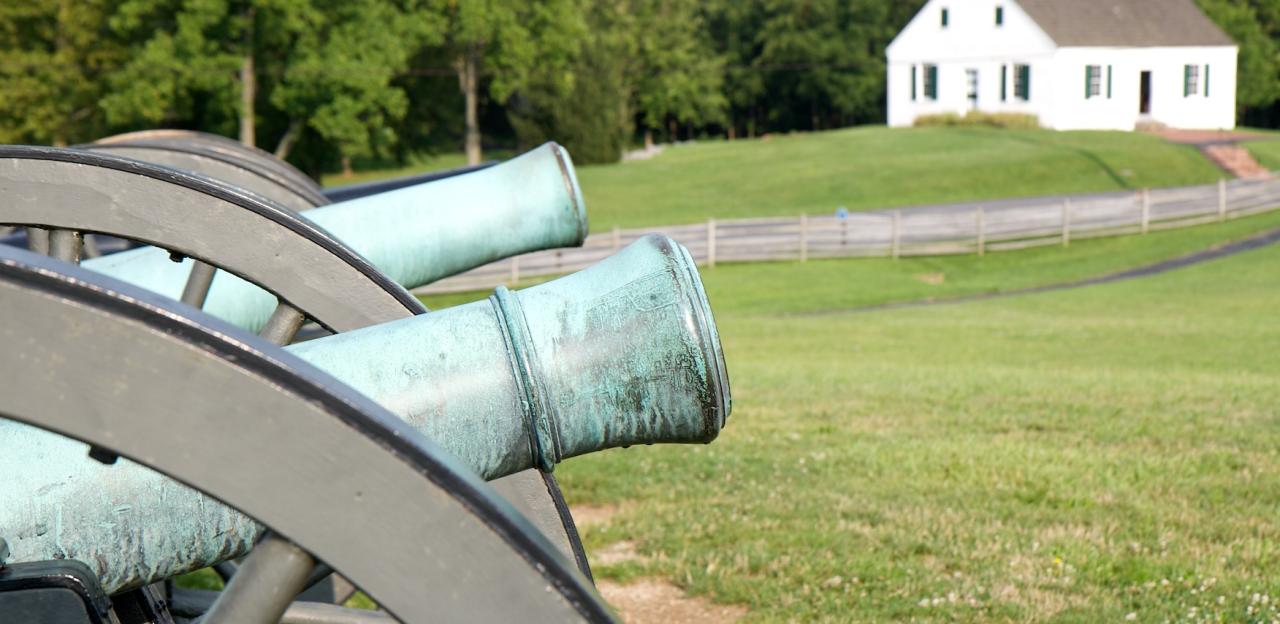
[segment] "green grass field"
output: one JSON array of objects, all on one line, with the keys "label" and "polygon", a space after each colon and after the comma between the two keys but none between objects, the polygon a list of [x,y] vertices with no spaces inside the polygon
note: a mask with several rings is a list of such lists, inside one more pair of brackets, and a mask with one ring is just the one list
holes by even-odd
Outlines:
[{"label": "green grass field", "polygon": [[[579,167],[579,177],[588,205],[593,230],[698,222],[710,217],[729,218],[831,213],[840,205],[859,210],[930,203],[1197,184],[1215,182],[1221,174],[1192,147],[1170,144],[1144,133],[1017,131],[976,128],[912,128],[863,127],[818,133],[777,136],[768,139],[700,142],[672,147],[654,159],[613,165]],[[404,169],[369,173],[352,179],[325,178],[325,184],[353,182],[461,165],[457,156],[441,156]]]},{"label": "green grass field", "polygon": [[[1149,278],[1059,292],[932,307],[794,316],[894,301],[998,291],[1101,274],[1169,258],[1280,225],[1275,213],[1207,227],[986,256],[893,261],[863,260],[724,266],[703,272],[727,354],[736,410],[720,439],[708,447],[639,447],[574,458],[556,472],[574,504],[623,504],[617,518],[585,535],[589,552],[633,540],[643,560],[595,568],[598,576],[623,580],[652,575],[672,580],[691,593],[750,607],[750,621],[1122,621],[1272,621],[1280,596],[1280,358],[1280,246],[1264,249]],[[437,307],[469,298],[451,295],[427,301]]]},{"label": "green grass field", "polygon": [[1242,142],[1241,145],[1247,149],[1261,165],[1272,171],[1280,171],[1280,131],[1272,129],[1250,128],[1240,128],[1241,132],[1269,137],[1263,140]]},{"label": "green grass field", "polygon": [[1245,144],[1247,148],[1261,165],[1272,171],[1280,171],[1280,140],[1274,141],[1266,141],[1250,142]]}]

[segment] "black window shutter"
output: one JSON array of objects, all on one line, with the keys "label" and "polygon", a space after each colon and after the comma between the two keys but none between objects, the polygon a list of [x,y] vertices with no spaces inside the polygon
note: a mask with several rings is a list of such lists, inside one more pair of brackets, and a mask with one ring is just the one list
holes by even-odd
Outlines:
[{"label": "black window shutter", "polygon": [[917,80],[918,66],[914,64],[911,67],[910,77],[911,81],[911,101],[917,101]]},{"label": "black window shutter", "polygon": [[1089,99],[1092,95],[1091,89],[1093,77],[1094,66],[1090,65],[1086,65],[1085,82],[1085,99]]},{"label": "black window shutter", "polygon": [[1207,98],[1210,94],[1210,88],[1209,84],[1210,78],[1210,66],[1206,64],[1204,67],[1204,96]]},{"label": "black window shutter", "polygon": [[1001,70],[1001,101],[1003,102],[1007,101],[1007,93],[1008,71],[1008,65],[1002,65]]},{"label": "black window shutter", "polygon": [[1113,73],[1111,65],[1107,65],[1107,98],[1110,99],[1112,98],[1112,75]]}]

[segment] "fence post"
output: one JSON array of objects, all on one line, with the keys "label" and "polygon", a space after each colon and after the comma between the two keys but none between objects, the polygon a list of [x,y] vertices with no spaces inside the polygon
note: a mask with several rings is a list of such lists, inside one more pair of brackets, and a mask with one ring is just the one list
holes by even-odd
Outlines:
[{"label": "fence post", "polygon": [[985,255],[985,212],[983,206],[978,206],[976,212],[976,216],[977,253],[980,258]]},{"label": "fence post", "polygon": [[1149,233],[1150,217],[1150,193],[1149,189],[1144,188],[1141,193],[1141,233],[1145,235]]},{"label": "fence post", "polygon": [[709,267],[716,267],[716,223],[714,218],[710,218],[707,223],[707,262]]},{"label": "fence post", "polygon": [[1218,186],[1218,215],[1219,221],[1225,221],[1227,214],[1227,194],[1226,179],[1220,178]]},{"label": "fence post", "polygon": [[901,216],[901,210],[896,210],[892,212],[891,235],[891,257],[895,260],[899,258],[900,252]]},{"label": "fence post", "polygon": [[511,260],[510,283],[513,287],[517,284],[520,278],[519,261],[519,256],[513,256]]},{"label": "fence post", "polygon": [[1070,243],[1071,211],[1071,203],[1070,199],[1064,199],[1062,207],[1062,247],[1068,247]]},{"label": "fence post", "polygon": [[612,230],[612,248],[615,253],[621,248],[621,235],[620,228],[615,225]]},{"label": "fence post", "polygon": [[800,214],[800,262],[807,262],[808,254],[808,225],[807,214]]}]

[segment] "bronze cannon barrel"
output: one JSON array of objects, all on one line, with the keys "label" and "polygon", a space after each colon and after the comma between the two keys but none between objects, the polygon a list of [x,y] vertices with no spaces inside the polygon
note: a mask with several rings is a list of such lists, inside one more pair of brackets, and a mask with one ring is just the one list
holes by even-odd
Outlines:
[{"label": "bronze cannon barrel", "polygon": [[[588,232],[585,206],[569,155],[562,147],[551,143],[484,170],[308,210],[302,215],[369,260],[379,271],[409,290],[508,256],[544,249],[580,245]],[[87,260],[81,266],[179,300],[191,269],[191,260],[174,263],[166,250],[148,247]],[[274,295],[222,270],[214,279],[202,309],[230,323],[256,331],[264,325],[277,304]]]},{"label": "bronze cannon barrel", "polygon": [[[720,432],[732,406],[718,335],[696,269],[686,250],[665,238],[651,235],[592,268],[515,294],[500,288],[489,300],[300,344],[289,350],[381,403],[488,479],[537,466],[548,469],[562,459],[608,447],[669,442],[709,442]],[[251,519],[164,476],[124,459],[107,466],[87,457],[85,444],[11,421],[0,421],[0,438],[7,443],[0,467],[9,477],[0,489],[0,535],[12,546],[12,561],[72,558],[88,564],[112,593],[197,569],[247,553],[263,529]],[[228,433],[255,445],[252,430]]]}]

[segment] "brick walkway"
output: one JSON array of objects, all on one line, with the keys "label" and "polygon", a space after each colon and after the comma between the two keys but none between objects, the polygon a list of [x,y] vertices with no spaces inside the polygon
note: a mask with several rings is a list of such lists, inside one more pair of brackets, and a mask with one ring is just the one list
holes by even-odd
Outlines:
[{"label": "brick walkway", "polygon": [[1274,137],[1243,132],[1218,130],[1195,130],[1160,129],[1147,131],[1170,142],[1195,146],[1212,162],[1233,177],[1243,179],[1264,179],[1270,177],[1270,172],[1259,164],[1247,149],[1238,144],[1242,142],[1265,140],[1274,140]]}]

